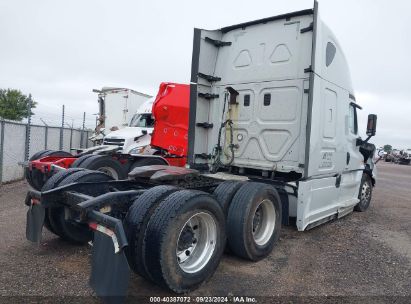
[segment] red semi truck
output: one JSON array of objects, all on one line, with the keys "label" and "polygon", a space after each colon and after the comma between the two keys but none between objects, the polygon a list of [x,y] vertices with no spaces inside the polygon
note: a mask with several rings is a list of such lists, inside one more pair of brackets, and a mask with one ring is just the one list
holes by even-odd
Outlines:
[{"label": "red semi truck", "polygon": [[[41,190],[46,181],[56,172],[63,169],[74,168],[82,168],[96,170],[106,173],[116,179],[124,179],[131,170],[138,166],[155,165],[169,165],[182,167],[186,164],[189,100],[190,89],[189,85],[165,82],[160,84],[159,90],[154,103],[152,112],[155,119],[154,130],[152,134],[150,146],[145,148],[143,152],[139,155],[135,155],[125,154],[117,152],[120,148],[119,146],[107,145],[102,145],[79,151],[74,155],[70,153],[63,151],[44,150],[36,153],[30,158],[26,171],[26,178],[30,185],[37,190]],[[135,142],[140,138],[136,137]]]}]

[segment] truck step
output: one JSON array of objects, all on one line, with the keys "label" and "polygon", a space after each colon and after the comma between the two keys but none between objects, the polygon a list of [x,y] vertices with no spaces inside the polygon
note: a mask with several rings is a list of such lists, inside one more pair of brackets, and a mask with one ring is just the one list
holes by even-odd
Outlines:
[{"label": "truck step", "polygon": [[205,37],[205,41],[210,43],[217,47],[229,46],[233,43],[231,42],[229,42],[217,40],[207,37]]},{"label": "truck step", "polygon": [[213,99],[219,98],[219,95],[218,94],[204,93],[200,93],[202,92],[198,93],[198,97],[204,98],[208,100]]},{"label": "truck step", "polygon": [[198,77],[202,78],[210,82],[216,82],[221,80],[221,77],[217,77],[215,76],[209,75],[202,73],[198,73]]}]

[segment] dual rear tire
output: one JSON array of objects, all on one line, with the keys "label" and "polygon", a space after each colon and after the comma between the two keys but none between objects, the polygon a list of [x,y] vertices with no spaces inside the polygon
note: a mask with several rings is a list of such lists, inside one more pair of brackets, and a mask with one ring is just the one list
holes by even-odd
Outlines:
[{"label": "dual rear tire", "polygon": [[214,274],[226,245],[226,230],[228,238],[228,245],[234,254],[245,259],[256,261],[262,259],[270,253],[278,240],[281,224],[281,212],[280,197],[274,188],[264,184],[248,182],[224,182],[217,187],[213,196],[205,192],[194,190],[182,190],[173,186],[156,186],[146,191],[133,203],[124,220],[124,225],[129,244],[126,248],[126,254],[130,267],[134,272],[159,285],[178,293],[188,292],[196,288]]},{"label": "dual rear tire", "polygon": [[111,156],[103,155],[95,155],[91,154],[89,155],[85,155],[80,157],[72,164],[71,168],[82,168],[90,170],[94,170],[105,173],[114,179],[119,180],[127,178],[127,169],[116,159]]},{"label": "dual rear tire", "polygon": [[134,168],[143,166],[154,165],[167,165],[163,158],[157,157],[143,157],[136,160],[131,164],[124,164],[114,157],[106,155],[92,155],[85,155],[80,157],[72,164],[71,168],[83,168],[91,170],[96,170],[104,173],[110,176],[114,179],[119,180],[126,179],[128,175]]},{"label": "dual rear tire", "polygon": [[222,183],[213,191],[224,212],[226,217],[227,233],[228,240],[227,247],[227,251],[247,260],[257,261],[269,255],[278,240],[281,228],[282,210],[280,197],[275,188],[265,184],[254,182],[227,181]]},{"label": "dual rear tire", "polygon": [[[128,175],[128,172],[137,167],[151,165],[168,165],[161,157],[155,157],[139,158],[130,165],[127,161],[123,162],[114,157],[107,155],[101,155],[87,154],[78,158],[71,164],[71,168],[80,168],[99,171],[104,173],[110,176],[114,179],[119,180],[126,179]],[[50,176],[49,174],[45,174],[40,171],[35,169],[31,170],[27,167],[25,170],[26,179],[33,188],[40,191]],[[41,158],[50,156],[59,157],[74,157],[70,153],[63,151],[44,150],[36,153],[31,157],[29,161],[37,160]]]},{"label": "dual rear tire", "polygon": [[[82,224],[75,221],[77,214],[67,208],[62,206],[60,207],[46,208],[46,211],[44,225],[48,230],[66,241],[77,244],[84,244],[92,240],[93,233],[86,224]],[[111,177],[101,172],[87,170],[79,168],[72,168],[67,170],[58,172],[49,179],[42,188],[42,192],[47,191],[62,186],[77,182],[102,182],[112,180]],[[69,219],[66,219],[66,213],[70,213]],[[86,192],[85,194],[91,194]]]},{"label": "dual rear tire", "polygon": [[260,260],[270,254],[278,240],[281,228],[282,211],[281,200],[276,190],[272,186],[260,183],[252,182],[247,182],[242,185],[235,194],[230,204],[226,220],[227,226],[228,245],[231,252],[242,258],[254,261]]},{"label": "dual rear tire", "polygon": [[[159,285],[178,293],[190,292],[212,276],[218,266],[225,248],[228,234],[228,245],[233,253],[240,257],[255,261],[261,259],[270,253],[278,239],[281,222],[281,210],[280,199],[274,188],[264,184],[248,182],[244,183],[228,182],[222,184],[215,190],[215,197],[207,193],[196,190],[182,190],[173,186],[156,186],[146,191],[136,199],[125,216],[124,226],[129,244],[125,252],[130,266],[133,271]],[[46,210],[45,227],[63,239],[73,243],[84,244],[92,239],[92,231],[85,225],[65,218],[67,210],[64,206]],[[48,180],[42,190],[45,191],[75,182],[88,182],[107,181],[113,179],[104,173],[77,168],[73,168],[58,173]],[[72,219],[77,215],[72,214]]]},{"label": "dual rear tire", "polygon": [[209,194],[201,191],[183,190],[169,186],[159,186],[148,190],[136,200],[126,216],[124,225],[129,236],[130,245],[126,253],[131,268],[137,273],[159,285],[178,293],[183,293],[195,289],[203,282],[213,275],[222,256],[226,242],[224,214],[217,201]]},{"label": "dual rear tire", "polygon": [[[40,171],[35,169],[31,170],[27,167],[26,169],[25,167],[25,176],[27,181],[30,185],[32,187],[37,190],[41,190],[47,180],[47,176],[43,173]],[[72,157],[72,153],[71,155],[70,153],[63,151],[44,150],[36,153],[28,160],[32,161],[40,159],[46,157]]]}]

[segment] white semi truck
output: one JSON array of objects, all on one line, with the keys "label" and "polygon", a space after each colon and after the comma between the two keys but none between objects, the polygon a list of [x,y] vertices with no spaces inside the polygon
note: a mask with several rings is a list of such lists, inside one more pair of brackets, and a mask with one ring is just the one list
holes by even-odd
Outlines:
[{"label": "white semi truck", "polygon": [[26,202],[30,206],[27,219],[27,238],[38,242],[44,219],[58,223],[56,233],[69,240],[93,241],[91,285],[99,296],[126,295],[130,270],[163,287],[178,293],[190,292],[211,277],[218,266],[226,245],[231,253],[246,260],[257,261],[269,255],[276,246],[282,225],[296,224],[296,229],[303,231],[331,220],[345,216],[353,211],[364,211],[369,207],[376,176],[373,163],[374,145],[367,142],[376,132],[376,115],[369,114],[365,141],[358,136],[357,110],[362,109],[355,99],[347,62],[334,33],[321,21],[316,1],[314,8],[225,27],[217,30],[194,29],[188,136],[188,162],[186,168],[167,166],[150,166],[138,167],[131,171],[127,180],[115,181],[100,172],[67,170],[56,174],[46,184],[48,191],[29,191]]},{"label": "white semi truck", "polygon": [[99,113],[97,119],[97,125],[94,133],[89,139],[100,144],[105,134],[127,127],[131,119],[137,111],[151,96],[128,88],[104,87],[100,90],[93,89],[93,92],[98,93]]},{"label": "white semi truck", "polygon": [[142,153],[144,149],[150,145],[152,132],[154,127],[154,119],[152,113],[152,109],[155,99],[154,97],[147,100],[139,107],[130,120],[128,126],[118,130],[108,133],[103,140],[103,145],[110,145],[122,147],[118,152],[125,154],[130,154],[134,155]]}]

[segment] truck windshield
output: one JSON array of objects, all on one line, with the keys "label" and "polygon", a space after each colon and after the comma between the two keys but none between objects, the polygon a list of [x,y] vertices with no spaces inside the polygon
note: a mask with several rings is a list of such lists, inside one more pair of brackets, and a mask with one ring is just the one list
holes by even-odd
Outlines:
[{"label": "truck windshield", "polygon": [[154,120],[151,113],[147,113],[149,114],[136,114],[133,116],[129,125],[131,127],[143,127],[149,128],[154,126]]}]

